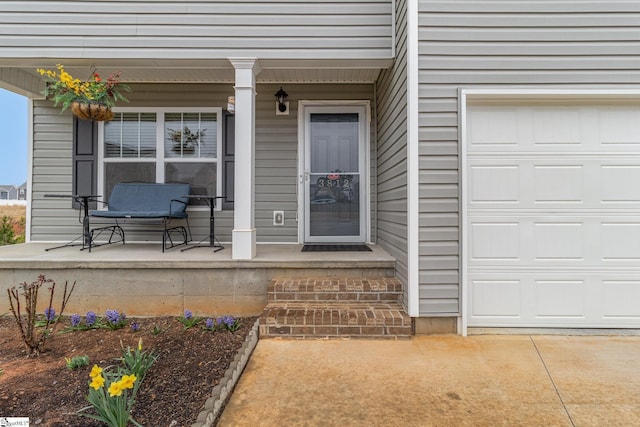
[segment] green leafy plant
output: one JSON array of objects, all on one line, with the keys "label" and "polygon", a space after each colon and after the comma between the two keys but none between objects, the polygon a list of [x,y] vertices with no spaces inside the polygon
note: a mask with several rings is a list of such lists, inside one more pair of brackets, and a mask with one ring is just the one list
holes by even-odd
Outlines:
[{"label": "green leafy plant", "polygon": [[192,312],[188,309],[185,309],[184,312],[183,316],[179,317],[178,316],[178,321],[183,324],[185,330],[189,329],[197,325],[201,320],[201,318],[194,316]]},{"label": "green leafy plant", "polygon": [[[28,356],[37,356],[43,350],[46,340],[55,330],[58,325],[58,321],[64,310],[75,287],[75,282],[69,291],[68,288],[68,282],[65,282],[64,290],[61,304],[60,315],[56,316],[55,310],[53,307],[53,301],[56,283],[50,279],[46,279],[45,275],[39,275],[37,280],[29,284],[25,282],[7,289],[9,298],[10,308],[20,332],[21,336],[26,348]],[[38,296],[40,288],[46,284],[50,284],[49,291],[49,299],[47,307],[44,314],[43,330],[38,334],[36,329],[37,315],[36,310],[38,302]],[[25,302],[25,313],[22,312],[21,299],[21,294]]]},{"label": "green leafy plant", "polygon": [[64,66],[58,63],[56,71],[41,69],[36,70],[43,78],[46,83],[44,95],[53,99],[55,106],[62,105],[62,111],[66,110],[73,102],[78,100],[86,102],[102,103],[109,107],[113,107],[117,101],[123,101],[128,102],[122,93],[131,91],[129,87],[121,83],[119,72],[113,73],[104,81],[94,68],[88,81],[82,81],[72,76],[64,70]]},{"label": "green leafy plant", "polygon": [[[104,369],[95,364],[90,373],[89,391],[87,399],[91,405],[78,410],[78,415],[101,421],[111,427],[125,427],[130,423],[136,426],[142,426],[132,418],[131,413],[137,393],[148,371],[158,358],[155,352],[142,351],[142,342],[140,339],[137,349],[133,350],[129,347],[122,346],[121,366],[109,366]],[[93,413],[86,412],[93,409]]]},{"label": "green leafy plant", "polygon": [[152,334],[152,335],[156,336],[166,331],[169,328],[162,328],[157,325],[154,325],[151,332]]},{"label": "green leafy plant", "polygon": [[137,348],[132,350],[128,345],[126,349],[122,345],[122,357],[119,359],[128,371],[129,372],[135,374],[138,379],[142,381],[146,375],[147,372],[158,358],[158,353],[151,351],[143,350],[142,339],[140,339]]},{"label": "green leafy plant", "polygon": [[68,369],[72,370],[89,365],[89,358],[86,354],[82,356],[75,356],[71,358],[65,358],[66,365]]}]

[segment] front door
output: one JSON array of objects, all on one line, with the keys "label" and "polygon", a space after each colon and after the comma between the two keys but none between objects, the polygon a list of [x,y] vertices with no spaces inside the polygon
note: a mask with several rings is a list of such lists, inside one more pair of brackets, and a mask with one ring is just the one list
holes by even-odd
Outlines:
[{"label": "front door", "polygon": [[304,165],[303,182],[304,204],[304,242],[329,242],[333,243],[366,242],[366,193],[367,189],[366,164],[366,109],[364,105],[356,106],[305,106],[304,111]]}]

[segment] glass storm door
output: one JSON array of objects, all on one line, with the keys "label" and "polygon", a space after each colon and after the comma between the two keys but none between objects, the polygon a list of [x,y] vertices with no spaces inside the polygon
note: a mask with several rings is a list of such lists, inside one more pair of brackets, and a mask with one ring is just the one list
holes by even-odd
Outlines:
[{"label": "glass storm door", "polygon": [[366,178],[363,174],[365,162],[365,108],[361,106],[338,107],[319,106],[305,108],[305,169],[304,173],[305,213],[305,242],[329,242],[333,243],[366,241],[366,228],[365,205]]}]

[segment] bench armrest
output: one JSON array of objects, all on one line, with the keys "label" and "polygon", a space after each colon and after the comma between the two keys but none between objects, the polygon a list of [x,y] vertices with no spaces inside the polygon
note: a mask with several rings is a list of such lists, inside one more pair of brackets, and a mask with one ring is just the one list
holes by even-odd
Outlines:
[{"label": "bench armrest", "polygon": [[185,204],[185,209],[188,204],[189,203],[179,199],[173,199],[170,201],[169,212],[170,217],[171,217],[173,213],[172,208],[172,203],[174,202],[178,202],[183,204],[184,206]]}]

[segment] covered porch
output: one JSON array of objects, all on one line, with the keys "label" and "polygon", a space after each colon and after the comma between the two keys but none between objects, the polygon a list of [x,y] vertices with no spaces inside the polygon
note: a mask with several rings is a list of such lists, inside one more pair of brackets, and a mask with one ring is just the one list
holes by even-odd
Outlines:
[{"label": "covered porch", "polygon": [[[61,296],[65,281],[77,284],[67,309],[68,313],[103,312],[107,309],[117,309],[131,316],[180,315],[185,308],[201,314],[230,314],[240,316],[260,315],[267,304],[267,288],[270,281],[277,277],[389,278],[395,275],[395,259],[379,246],[370,244],[371,252],[301,252],[302,244],[257,244],[255,257],[250,260],[233,260],[231,244],[226,244],[224,249],[214,253],[211,248],[196,248],[183,252],[177,247],[162,254],[159,243],[137,243],[117,244],[96,248],[90,253],[72,246],[49,251],[44,250],[55,245],[51,243],[29,243],[0,247],[0,281],[3,293],[14,284],[33,281],[42,273],[57,283],[57,298]],[[3,297],[0,301],[0,312],[9,312],[8,300]]]}]

